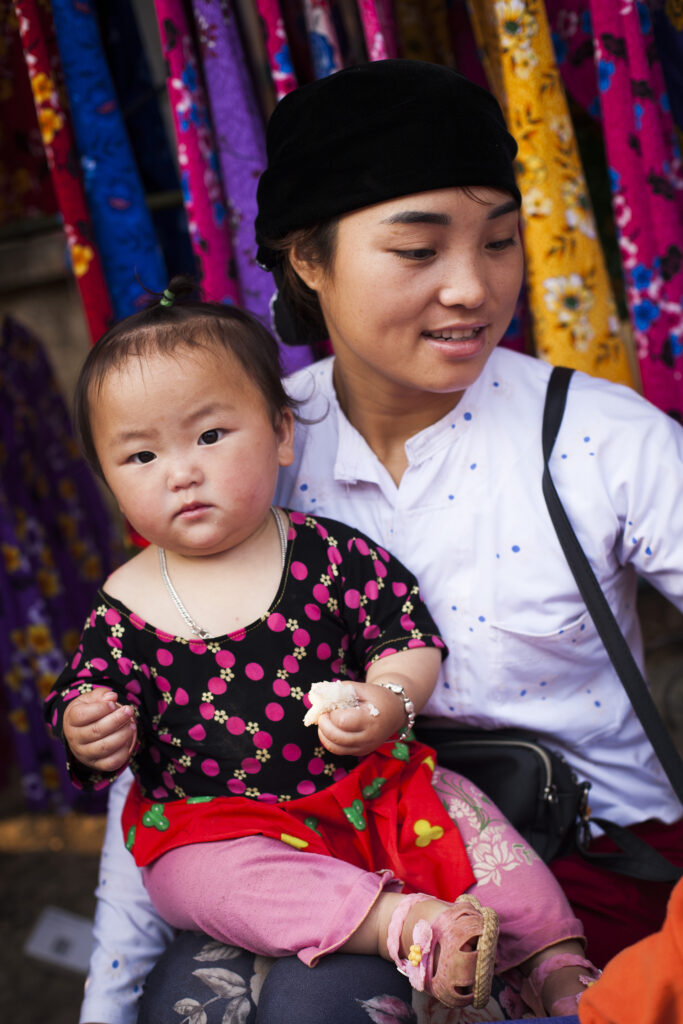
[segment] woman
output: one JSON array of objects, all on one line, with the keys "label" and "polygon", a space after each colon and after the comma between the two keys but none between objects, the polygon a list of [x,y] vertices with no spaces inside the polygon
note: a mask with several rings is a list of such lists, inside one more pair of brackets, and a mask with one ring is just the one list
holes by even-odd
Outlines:
[{"label": "woman", "polygon": [[[425,714],[432,724],[532,727],[590,783],[593,812],[638,830],[672,859],[683,862],[681,809],[603,651],[553,531],[541,497],[540,423],[549,368],[537,360],[496,348],[514,312],[523,275],[513,163],[516,148],[493,98],[447,68],[410,61],[386,61],[345,71],[293,93],[279,104],[268,127],[269,165],[259,184],[258,254],[281,286],[275,323],[298,337],[327,334],[336,356],[296,375],[289,388],[303,403],[294,464],[281,478],[278,502],[351,521],[386,545],[413,570],[451,651]],[[636,572],[645,576],[679,607],[683,607],[680,503],[683,498],[683,430],[629,390],[575,374],[551,469],[571,520],[637,658],[643,658],[635,605]],[[626,879],[567,858],[554,867],[588,933],[588,954],[598,962],[661,924],[670,885]],[[343,962],[301,979],[295,965],[281,961],[266,979],[258,1021],[301,1021],[313,1005],[313,1019],[351,1021],[363,995]],[[119,841],[104,850],[108,900],[97,917],[105,942],[95,951],[93,987],[81,1020],[125,1020],[93,1014],[107,1003],[102,978],[108,948],[130,965],[137,954],[135,941],[117,942],[114,915],[127,912],[110,887],[140,893]],[[168,955],[165,963],[176,980],[197,968]],[[395,991],[383,974],[364,993]],[[150,991],[141,1020],[155,1020],[154,993]],[[449,810],[462,811],[461,795],[454,793]],[[127,994],[131,975],[115,969]],[[478,878],[487,868],[470,852]],[[156,954],[146,934],[140,945]]]}]

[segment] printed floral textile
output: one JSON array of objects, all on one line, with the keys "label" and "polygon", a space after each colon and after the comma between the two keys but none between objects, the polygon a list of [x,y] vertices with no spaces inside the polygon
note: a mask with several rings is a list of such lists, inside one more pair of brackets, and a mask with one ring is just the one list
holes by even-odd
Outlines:
[{"label": "printed floral textile", "polygon": [[196,55],[182,0],[155,0],[155,7],[164,57],[168,71],[167,85],[175,129],[182,188],[192,246],[196,256],[204,300],[241,303],[241,298],[223,189],[220,177],[217,153]]},{"label": "printed floral textile", "polygon": [[266,50],[276,97],[278,101],[298,86],[293,67],[287,33],[278,0],[256,0],[256,4],[264,30]]},{"label": "printed floral textile", "polygon": [[30,81],[26,70],[17,21],[10,0],[0,0],[0,224],[56,213],[57,206],[36,117]]},{"label": "printed floral textile", "polygon": [[76,142],[84,179],[84,186],[116,318],[122,318],[136,311],[147,298],[146,290],[162,291],[167,281],[167,276],[146,203],[144,193],[103,50],[94,3],[90,0],[53,0],[51,6],[73,122]]},{"label": "printed floral textile", "polygon": [[316,79],[324,78],[343,67],[339,43],[328,0],[303,0],[304,14],[314,75]]},{"label": "printed floral textile", "polygon": [[520,145],[517,163],[519,185],[523,195],[524,238],[529,303],[536,353],[547,361],[566,365],[622,383],[634,384],[626,349],[622,339],[603,255],[598,241],[588,194],[562,84],[555,63],[545,11],[539,0],[488,0],[469,5],[474,31],[484,55],[484,62],[493,91],[505,109],[511,130]]},{"label": "printed floral textile", "polygon": [[390,19],[390,13],[382,0],[359,0],[358,8],[363,30],[368,58],[373,61],[389,58],[394,58],[398,56],[393,25]]},{"label": "printed floral textile", "polygon": [[32,88],[38,123],[55,193],[62,216],[71,262],[93,342],[104,333],[112,319],[112,309],[102,266],[91,223],[79,168],[71,116],[65,99],[61,68],[52,19],[49,10],[36,0],[14,0],[25,59]]},{"label": "printed floral textile", "polygon": [[683,169],[660,64],[654,58],[655,46],[650,15],[646,5],[629,1],[618,6],[591,1],[603,127],[611,182],[614,210],[627,294],[645,396],[662,409],[683,422]]},{"label": "printed floral textile", "polygon": [[102,799],[78,794],[67,777],[62,745],[50,740],[44,727],[43,702],[74,648],[100,579],[113,569],[116,551],[109,516],[88,468],[78,455],[64,404],[49,366],[38,340],[8,316],[0,332],[0,378],[3,400],[0,410],[0,542],[3,556],[0,577],[0,670],[13,743],[28,807],[33,810],[62,808],[74,803],[81,809],[105,810]]}]

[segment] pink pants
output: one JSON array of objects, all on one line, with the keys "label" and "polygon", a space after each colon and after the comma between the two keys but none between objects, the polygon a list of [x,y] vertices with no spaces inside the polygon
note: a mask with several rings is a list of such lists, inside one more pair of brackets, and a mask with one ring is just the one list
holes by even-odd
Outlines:
[{"label": "pink pants", "polygon": [[[274,957],[295,954],[306,964],[313,967],[320,956],[338,950],[360,925],[383,890],[399,892],[403,884],[389,873],[372,873],[331,857],[297,851],[270,837],[251,837],[185,846],[169,851],[142,872],[150,897],[161,916],[177,929],[202,931],[222,942]],[[433,783],[446,809],[459,828],[477,880],[469,891],[497,911],[501,926],[497,966],[499,973],[512,968],[537,952],[566,938],[583,938],[583,929],[550,871],[474,784],[453,772],[437,768]]]}]

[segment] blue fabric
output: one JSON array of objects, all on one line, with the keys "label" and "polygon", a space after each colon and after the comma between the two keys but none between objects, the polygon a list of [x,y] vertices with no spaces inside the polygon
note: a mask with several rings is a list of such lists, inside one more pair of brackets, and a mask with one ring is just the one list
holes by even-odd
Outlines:
[{"label": "blue fabric", "polygon": [[70,0],[53,0],[52,10],[78,150],[83,172],[85,192],[116,318],[120,319],[136,311],[147,290],[162,291],[167,282],[166,272],[145,200],[143,189],[120,111],[102,46],[95,10],[90,0],[81,0],[77,5]]}]

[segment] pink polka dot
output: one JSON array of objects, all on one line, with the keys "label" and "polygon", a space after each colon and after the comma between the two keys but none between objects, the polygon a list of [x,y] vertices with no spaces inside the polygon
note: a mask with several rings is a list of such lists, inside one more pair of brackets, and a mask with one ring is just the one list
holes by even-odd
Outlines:
[{"label": "pink polka dot", "polygon": [[246,634],[246,629],[240,629],[232,633],[228,634],[230,639],[235,642],[241,641],[245,638]]},{"label": "pink polka dot", "polygon": [[291,567],[292,575],[298,580],[302,580],[306,578],[308,574],[308,569],[306,565],[299,561],[293,561]]},{"label": "pink polka dot", "polygon": [[315,785],[312,781],[308,780],[302,780],[297,786],[297,791],[303,796],[309,795],[315,792]]},{"label": "pink polka dot", "polygon": [[168,650],[163,648],[159,648],[156,653],[156,657],[158,661],[161,665],[166,666],[170,665],[173,661],[173,657],[172,653]]},{"label": "pink polka dot", "polygon": [[119,671],[124,675],[128,675],[132,668],[132,663],[129,658],[122,657],[118,659],[117,666]]},{"label": "pink polka dot", "polygon": [[111,608],[106,611],[104,618],[105,622],[109,625],[114,625],[120,622],[121,618],[120,614],[114,609]]},{"label": "pink polka dot", "polygon": [[366,620],[367,616],[365,609],[361,607],[358,612],[358,619],[360,625]]},{"label": "pink polka dot", "polygon": [[300,525],[305,523],[306,517],[304,513],[298,512],[290,511],[289,515],[290,517],[290,521],[296,524]]},{"label": "pink polka dot", "polygon": [[288,697],[292,689],[287,681],[282,679],[276,679],[273,683],[272,687],[275,694],[281,697]]},{"label": "pink polka dot", "polygon": [[335,782],[340,780],[345,777],[348,773],[345,768],[338,768],[333,775],[333,779]]},{"label": "pink polka dot", "polygon": [[263,678],[264,672],[262,666],[254,662],[249,662],[245,668],[245,673],[250,680],[257,681]]},{"label": "pink polka dot", "polygon": [[171,688],[170,682],[166,678],[162,676],[157,676],[156,681],[157,688],[162,692],[170,692]]},{"label": "pink polka dot", "polygon": [[377,584],[374,580],[370,580],[365,584],[364,591],[366,596],[371,600],[376,600],[379,594],[379,589]]},{"label": "pink polka dot", "polygon": [[199,742],[203,741],[206,736],[206,731],[203,726],[199,722],[189,729],[188,733],[192,740]]},{"label": "pink polka dot", "polygon": [[340,565],[342,561],[342,556],[337,547],[330,546],[327,550],[327,554],[329,559],[332,564],[336,565]]},{"label": "pink polka dot", "polygon": [[208,690],[215,695],[223,694],[227,688],[227,684],[225,680],[220,677],[211,677],[208,682]]},{"label": "pink polka dot", "polygon": [[158,764],[161,759],[161,755],[156,747],[150,747],[149,752],[150,756],[153,761]]},{"label": "pink polka dot", "polygon": [[168,643],[174,641],[174,635],[160,630],[156,630],[155,634],[160,641],[164,643]]},{"label": "pink polka dot", "polygon": [[157,702],[157,712],[160,716],[166,711],[167,707],[165,701],[161,700]]},{"label": "pink polka dot", "polygon": [[313,587],[313,595],[316,600],[325,605],[329,599],[329,591],[323,584],[319,583]]},{"label": "pink polka dot", "polygon": [[380,628],[376,625],[369,625],[363,632],[363,636],[367,639],[374,639],[380,635]]},{"label": "pink polka dot", "polygon": [[377,546],[377,551],[380,556],[385,562],[389,561],[390,557],[389,553],[381,547]]},{"label": "pink polka dot", "polygon": [[176,704],[180,706],[186,706],[189,702],[189,696],[187,692],[184,688],[180,687],[175,691],[174,698]]},{"label": "pink polka dot", "polygon": [[146,664],[142,664],[139,669],[142,674],[148,679],[150,679],[150,672],[149,668]]},{"label": "pink polka dot", "polygon": [[171,744],[171,737],[169,733],[159,733],[159,740],[165,743]]},{"label": "pink polka dot", "polygon": [[426,645],[424,641],[418,638],[414,638],[408,641],[408,648],[414,648],[425,647]]},{"label": "pink polka dot", "polygon": [[322,523],[318,522],[316,525],[316,530],[321,538],[326,539],[329,535],[328,531]]},{"label": "pink polka dot", "polygon": [[383,650],[380,655],[380,659],[391,655],[397,653],[396,648],[388,647]]},{"label": "pink polka dot", "polygon": [[404,596],[407,592],[407,587],[405,583],[398,581],[393,581],[392,584],[392,590],[395,596],[399,597]]},{"label": "pink polka dot", "polygon": [[275,632],[282,632],[286,627],[286,618],[280,613],[272,613],[267,620],[267,624],[270,629]]},{"label": "pink polka dot", "polygon": [[355,545],[358,551],[363,555],[369,555],[369,548],[366,542],[361,538],[355,538]]},{"label": "pink polka dot", "polygon": [[321,618],[321,613],[320,608],[316,605],[309,603],[307,603],[304,608],[307,617],[313,621],[317,621]]},{"label": "pink polka dot", "polygon": [[95,658],[91,660],[91,664],[92,668],[99,671],[103,671],[107,668],[107,664],[106,660],[99,658]]},{"label": "pink polka dot", "polygon": [[319,660],[328,660],[331,656],[331,650],[330,646],[326,643],[320,643],[317,648],[316,653]]},{"label": "pink polka dot", "polygon": [[257,798],[258,801],[270,804],[278,802],[278,798],[275,794],[267,793],[261,793]]},{"label": "pink polka dot", "polygon": [[291,655],[286,655],[283,659],[283,666],[288,673],[293,674],[299,672],[299,663],[295,657]]},{"label": "pink polka dot", "polygon": [[401,617],[400,622],[403,629],[408,630],[412,630],[415,626],[415,624],[411,617],[407,614],[403,614]]},{"label": "pink polka dot", "polygon": [[296,646],[306,647],[310,641],[310,634],[305,629],[299,628],[293,632],[292,639]]},{"label": "pink polka dot", "polygon": [[284,758],[288,761],[292,762],[298,760],[301,756],[301,750],[299,746],[293,743],[289,743],[284,746],[282,752]]},{"label": "pink polka dot", "polygon": [[85,678],[89,677],[93,674],[90,669],[85,668],[80,670],[77,674],[77,678]]},{"label": "pink polka dot", "polygon": [[199,712],[202,718],[206,720],[212,720],[215,714],[215,710],[212,704],[207,702],[202,702],[199,708]]},{"label": "pink polka dot", "polygon": [[266,717],[271,721],[280,721],[284,716],[284,711],[281,705],[275,702],[267,703],[265,710]]},{"label": "pink polka dot", "polygon": [[244,758],[241,763],[241,769],[250,774],[256,774],[260,772],[261,768],[260,762],[254,758]]},{"label": "pink polka dot", "polygon": [[216,652],[215,659],[217,664],[222,668],[231,668],[235,663],[235,657],[230,651],[224,650]]},{"label": "pink polka dot", "polygon": [[203,773],[214,778],[219,772],[219,766],[217,761],[213,759],[208,758],[202,761],[200,766]]},{"label": "pink polka dot", "polygon": [[154,789],[152,794],[155,799],[160,800],[164,800],[168,795],[167,790],[162,787],[158,787]]},{"label": "pink polka dot", "polygon": [[258,748],[262,748],[267,749],[271,747],[273,742],[272,737],[269,733],[263,730],[261,730],[254,734],[253,739],[254,745]]},{"label": "pink polka dot", "polygon": [[376,574],[378,578],[383,578],[387,576],[387,568],[383,563],[378,560],[373,560],[373,567]]},{"label": "pink polka dot", "polygon": [[144,629],[146,624],[144,619],[143,619],[133,613],[129,615],[129,620],[132,626],[137,629],[140,630]]},{"label": "pink polka dot", "polygon": [[162,780],[164,784],[168,790],[172,790],[175,784],[173,778],[168,771],[162,771]]},{"label": "pink polka dot", "polygon": [[341,659],[338,658],[331,662],[330,667],[335,676],[339,673],[341,669],[342,663]]},{"label": "pink polka dot", "polygon": [[227,788],[235,795],[239,795],[243,794],[246,788],[246,783],[240,780],[236,779],[230,779],[227,783]]},{"label": "pink polka dot", "polygon": [[344,593],[344,602],[348,608],[355,608],[359,607],[361,595],[358,590],[351,588]]},{"label": "pink polka dot", "polygon": [[310,774],[315,775],[321,774],[324,769],[324,762],[321,758],[317,757],[311,759],[308,764],[308,770]]},{"label": "pink polka dot", "polygon": [[205,653],[207,649],[206,645],[204,641],[200,639],[191,639],[188,644],[190,652],[196,655],[201,655]]},{"label": "pink polka dot", "polygon": [[79,650],[75,655],[71,663],[71,667],[76,670],[81,660],[82,654]]},{"label": "pink polka dot", "polygon": [[107,643],[110,647],[118,649],[122,649],[122,643],[119,637],[107,637]]},{"label": "pink polka dot", "polygon": [[240,735],[245,732],[246,725],[243,719],[237,716],[232,716],[227,719],[226,726],[228,732],[232,735]]}]

